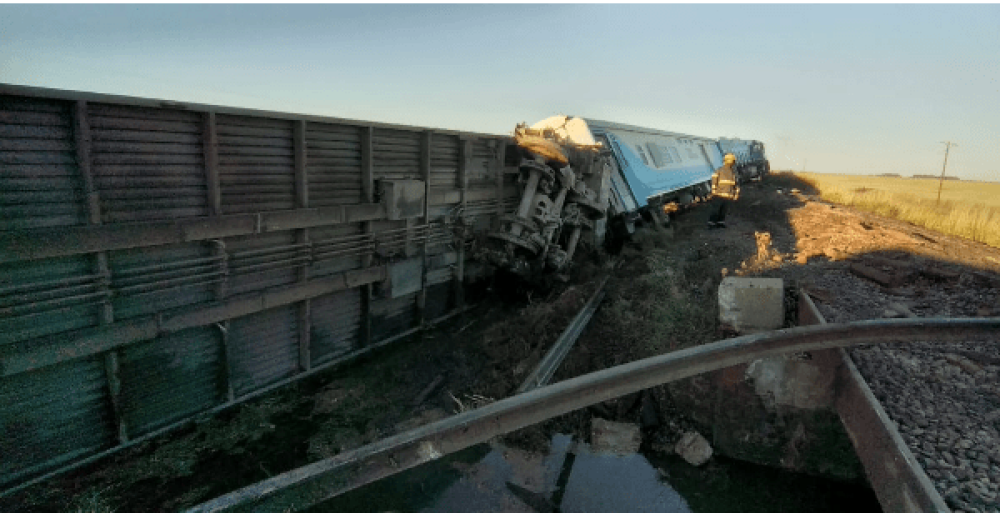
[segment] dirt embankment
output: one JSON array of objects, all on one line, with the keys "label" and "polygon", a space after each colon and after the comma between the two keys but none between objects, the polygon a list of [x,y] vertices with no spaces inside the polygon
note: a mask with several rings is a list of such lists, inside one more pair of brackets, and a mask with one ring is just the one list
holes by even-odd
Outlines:
[{"label": "dirt embankment", "polygon": [[[706,228],[707,210],[699,207],[675,216],[669,228],[643,229],[615,258],[584,258],[576,268],[573,282],[516,304],[503,303],[490,294],[476,309],[414,339],[395,345],[348,368],[332,370],[223,413],[214,418],[45,483],[0,502],[0,511],[173,511],[300,466],[512,394],[592,293],[597,282],[593,278],[610,273],[607,298],[554,378],[556,381],[726,336],[717,329],[716,288],[725,274],[781,276],[791,285],[812,287],[831,321],[852,319],[851,315],[838,313],[835,302],[867,294],[866,311],[882,314],[890,299],[906,302],[917,314],[975,315],[988,310],[998,316],[996,297],[960,284],[991,283],[1000,268],[1000,251],[898,222],[813,201],[805,185],[788,176],[773,176],[763,183],[747,186],[728,220],[728,229],[712,231]],[[674,406],[664,386],[563,416],[504,437],[507,443],[544,450],[553,432],[572,433],[586,440],[595,415],[609,420],[642,421],[656,434],[647,438],[647,449],[668,448],[682,430],[694,426]],[[848,276],[869,283],[850,271],[852,263],[870,267],[901,282],[877,286],[887,296],[855,292],[823,277]],[[898,266],[931,270],[899,278],[880,258],[910,263]],[[927,276],[937,271],[954,285]]]}]

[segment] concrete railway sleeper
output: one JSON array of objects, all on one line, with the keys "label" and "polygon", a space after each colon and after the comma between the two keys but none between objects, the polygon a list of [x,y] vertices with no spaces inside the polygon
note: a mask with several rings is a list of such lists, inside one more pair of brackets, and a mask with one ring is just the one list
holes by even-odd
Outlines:
[{"label": "concrete railway sleeper", "polygon": [[747,335],[649,358],[589,374],[537,389],[487,405],[279,475],[191,508],[192,512],[225,511],[289,511],[302,509],[376,481],[492,438],[575,410],[669,382],[774,355],[890,342],[945,341],[1000,332],[1000,318],[966,319],[930,318],[925,319],[883,320],[801,327]]}]

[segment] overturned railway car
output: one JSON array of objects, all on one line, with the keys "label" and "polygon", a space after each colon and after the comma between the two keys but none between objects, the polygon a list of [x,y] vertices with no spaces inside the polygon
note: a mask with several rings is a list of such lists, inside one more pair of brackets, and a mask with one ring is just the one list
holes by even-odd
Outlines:
[{"label": "overturned railway car", "polygon": [[404,337],[463,308],[469,285],[506,266],[528,273],[557,273],[567,266],[581,243],[600,248],[607,232],[627,233],[641,216],[655,218],[670,205],[687,205],[710,194],[708,183],[723,154],[713,139],[567,116],[553,117],[530,128],[541,147],[522,148],[515,137],[0,84],[0,434],[0,493],[43,475],[140,443],[209,412],[216,412]]},{"label": "overturned railway car", "polygon": [[660,215],[705,199],[711,194],[710,180],[715,169],[722,165],[723,153],[716,139],[579,117],[555,116],[536,123],[532,128],[540,131],[551,130],[565,139],[581,145],[599,144],[609,150],[609,168],[607,184],[607,222],[613,236],[623,236],[633,232],[636,222],[643,218],[649,221],[661,221]]}]

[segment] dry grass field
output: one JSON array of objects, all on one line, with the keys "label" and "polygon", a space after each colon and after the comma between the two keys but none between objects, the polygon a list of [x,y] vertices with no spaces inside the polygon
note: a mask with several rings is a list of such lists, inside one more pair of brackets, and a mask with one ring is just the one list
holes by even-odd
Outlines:
[{"label": "dry grass field", "polygon": [[981,182],[945,181],[940,204],[937,200],[938,180],[889,177],[841,175],[807,173],[793,173],[798,177],[811,184],[819,191],[822,198],[831,202],[850,206],[903,220],[944,233],[960,236],[1000,248],[1000,183]]}]

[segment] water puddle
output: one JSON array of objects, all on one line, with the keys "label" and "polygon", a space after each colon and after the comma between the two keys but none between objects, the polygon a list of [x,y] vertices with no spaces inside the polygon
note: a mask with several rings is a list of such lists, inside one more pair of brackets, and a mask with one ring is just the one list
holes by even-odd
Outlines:
[{"label": "water puddle", "polygon": [[478,446],[375,483],[312,508],[314,512],[354,511],[365,512],[411,511],[428,512],[489,512],[562,513],[616,511],[652,511],[672,513],[688,513],[692,511],[680,494],[662,479],[658,472],[642,454],[617,455],[595,452],[587,444],[574,442],[569,435],[554,435],[549,454],[541,455],[503,446],[498,443]]},{"label": "water puddle", "polygon": [[566,435],[554,435],[549,453],[544,455],[507,447],[497,442],[476,446],[366,486],[311,508],[311,512],[448,512],[577,513],[610,511],[684,513],[770,513],[774,511],[811,513],[882,512],[871,489],[856,484],[829,480],[719,457],[700,467],[694,467],[674,455],[614,454],[599,451]]}]

